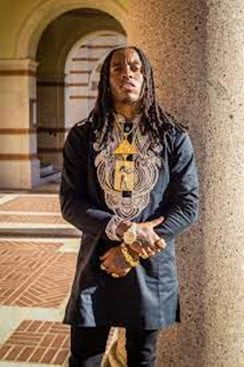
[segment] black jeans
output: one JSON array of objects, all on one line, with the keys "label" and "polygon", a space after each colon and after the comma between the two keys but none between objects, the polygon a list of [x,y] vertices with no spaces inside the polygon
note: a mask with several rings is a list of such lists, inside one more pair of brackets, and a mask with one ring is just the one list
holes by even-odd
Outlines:
[{"label": "black jeans", "polygon": [[[69,359],[69,367],[100,367],[106,344],[110,328],[91,328],[71,327],[71,355]],[[138,330],[126,329],[126,341],[127,363],[127,367],[153,367],[156,359],[156,343],[158,330]]]}]

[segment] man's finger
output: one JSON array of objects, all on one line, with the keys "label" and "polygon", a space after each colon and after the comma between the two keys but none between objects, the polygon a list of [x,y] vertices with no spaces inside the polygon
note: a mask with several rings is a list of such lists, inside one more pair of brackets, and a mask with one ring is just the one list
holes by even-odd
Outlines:
[{"label": "man's finger", "polygon": [[162,249],[166,248],[166,242],[161,238],[156,241],[155,242],[155,246],[160,249]]},{"label": "man's finger", "polygon": [[143,247],[140,252],[140,256],[145,259],[148,258],[148,253],[147,252]]},{"label": "man's finger", "polygon": [[149,226],[153,228],[157,226],[163,222],[164,221],[164,217],[160,217],[158,218],[157,218],[153,220],[146,222],[150,225]]},{"label": "man's finger", "polygon": [[103,254],[103,255],[99,257],[100,260],[104,260],[110,256],[111,255],[111,251],[109,250],[107,251]]},{"label": "man's finger", "polygon": [[140,253],[142,246],[143,245],[139,242],[134,242],[134,243],[130,245],[130,248],[135,252],[138,254]]},{"label": "man's finger", "polygon": [[147,258],[153,256],[155,254],[154,250],[150,247],[149,246],[145,248],[145,252],[147,256]]},{"label": "man's finger", "polygon": [[121,278],[122,277],[123,277],[127,275],[131,269],[132,268],[128,268],[128,269],[124,271],[119,274]]}]

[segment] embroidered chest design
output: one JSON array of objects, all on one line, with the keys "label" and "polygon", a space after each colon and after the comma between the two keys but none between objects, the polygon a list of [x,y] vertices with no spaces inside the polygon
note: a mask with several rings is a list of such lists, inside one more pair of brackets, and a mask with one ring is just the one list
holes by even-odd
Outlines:
[{"label": "embroidered chest design", "polygon": [[[160,153],[162,149],[161,145],[154,147],[154,150],[150,149],[150,142],[148,136],[142,135],[138,128],[131,145],[127,140],[123,140],[121,132],[114,128],[112,141],[105,146],[101,147],[99,143],[94,143],[93,147],[98,153],[95,160],[95,166],[97,170],[97,177],[100,185],[104,192],[106,204],[114,213],[124,219],[132,219],[141,213],[144,208],[149,204],[150,194],[153,188],[157,182],[159,177],[159,170],[161,166],[161,162]],[[127,160],[128,155],[132,156],[132,160]],[[131,195],[125,195],[124,192],[129,192]]]}]

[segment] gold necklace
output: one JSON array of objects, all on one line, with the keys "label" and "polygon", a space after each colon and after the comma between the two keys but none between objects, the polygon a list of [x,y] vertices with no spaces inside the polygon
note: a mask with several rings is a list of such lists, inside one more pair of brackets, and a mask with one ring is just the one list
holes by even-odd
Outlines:
[{"label": "gold necklace", "polygon": [[121,126],[119,121],[118,121],[116,117],[115,118],[115,122],[118,129],[123,135],[124,137],[128,137],[138,126],[138,123],[134,124],[132,122],[132,126],[130,130],[128,131],[124,131],[124,130]]},{"label": "gold necklace", "polygon": [[[116,155],[126,155],[126,158],[128,154],[129,155],[138,154],[138,150],[134,143],[135,141],[138,125],[139,124],[134,124],[130,130],[126,132],[122,128],[117,120],[118,119],[115,119],[116,125],[117,128],[122,135],[122,137],[118,145],[114,151],[113,154]],[[131,144],[128,140],[128,136],[135,130],[136,130],[134,135],[133,138],[132,142]]]},{"label": "gold necklace", "polygon": [[[135,144],[136,134],[137,136],[137,131],[138,124],[132,127],[129,132],[125,132],[118,123],[116,120],[116,125],[118,129],[121,133],[122,137],[118,145],[114,151],[113,154],[116,158],[114,174],[114,189],[121,192],[126,191],[132,192],[134,188],[135,182],[135,164],[134,159],[131,160],[127,160],[128,154],[133,156],[139,153],[137,148]],[[128,140],[128,136],[135,130],[135,133],[132,139],[131,144]]]}]

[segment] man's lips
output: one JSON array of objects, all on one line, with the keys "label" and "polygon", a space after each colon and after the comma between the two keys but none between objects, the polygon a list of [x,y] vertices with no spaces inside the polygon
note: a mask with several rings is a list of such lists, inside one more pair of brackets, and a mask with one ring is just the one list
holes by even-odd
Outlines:
[{"label": "man's lips", "polygon": [[123,82],[121,85],[121,88],[126,89],[132,89],[136,87],[134,83],[129,81],[125,81],[127,82]]}]

